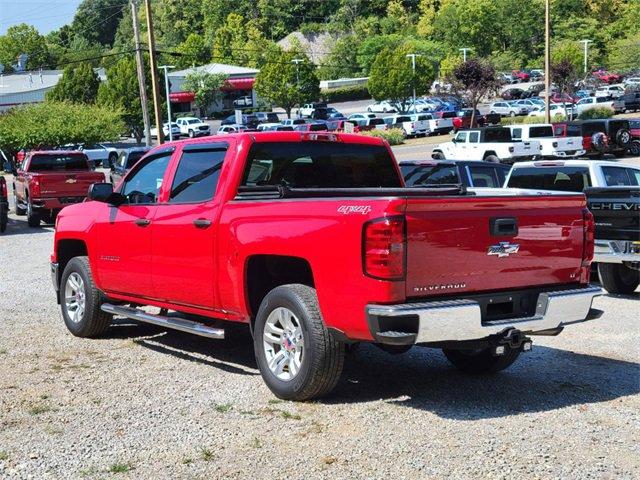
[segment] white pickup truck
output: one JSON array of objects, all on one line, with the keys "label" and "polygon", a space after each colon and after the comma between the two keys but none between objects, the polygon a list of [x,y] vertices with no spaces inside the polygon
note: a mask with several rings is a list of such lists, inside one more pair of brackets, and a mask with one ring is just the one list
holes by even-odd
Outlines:
[{"label": "white pickup truck", "polygon": [[523,160],[533,160],[541,155],[541,144],[538,140],[522,141],[512,141],[511,132],[508,128],[497,126],[458,131],[452,141],[436,145],[432,154],[432,158],[437,159],[464,160],[481,160],[498,163],[511,163]]},{"label": "white pickup truck", "polygon": [[564,137],[555,137],[553,134],[553,126],[550,124],[524,124],[520,125],[508,125],[513,141],[519,140],[526,141],[535,140],[540,142],[541,147],[541,156],[547,158],[572,158],[581,156],[585,154],[582,143],[582,137],[578,136]]},{"label": "white pickup truck", "polygon": [[428,132],[429,135],[434,134],[445,134],[450,132],[454,129],[453,122],[453,118],[437,118],[434,114],[428,113],[422,113],[420,114],[416,114],[413,116],[427,122]]}]

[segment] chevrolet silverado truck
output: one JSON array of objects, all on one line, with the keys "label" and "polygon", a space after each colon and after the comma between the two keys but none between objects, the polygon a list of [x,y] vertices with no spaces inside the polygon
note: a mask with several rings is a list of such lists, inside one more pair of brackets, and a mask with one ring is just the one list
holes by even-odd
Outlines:
[{"label": "chevrolet silverado truck", "polygon": [[442,160],[446,159],[455,160],[482,160],[497,163],[512,163],[518,161],[531,160],[540,156],[542,147],[538,140],[522,141],[512,139],[511,132],[508,128],[497,126],[458,131],[452,141],[436,145],[432,154],[433,159]]},{"label": "chevrolet silverado truck", "polygon": [[611,293],[632,294],[640,284],[640,168],[633,166],[604,161],[588,161],[571,160],[564,162],[533,162],[514,165],[505,183],[506,187],[561,191],[586,192],[588,207],[595,218],[595,252],[594,263],[597,269],[601,284]]},{"label": "chevrolet silverado truck", "polygon": [[92,338],[106,331],[114,314],[219,340],[226,335],[219,320],[249,325],[258,366],[266,385],[281,399],[306,400],[328,394],[336,385],[343,369],[347,344],[370,341],[395,354],[417,345],[441,348],[452,363],[465,372],[478,374],[503,370],[532,345],[529,335],[557,335],[565,326],[599,317],[590,304],[601,289],[588,284],[593,245],[593,222],[582,193],[531,193],[496,188],[474,193],[457,184],[431,188],[405,188],[389,144],[379,138],[323,132],[266,132],[233,134],[168,143],[154,148],[133,167],[114,192],[112,184],[93,184],[87,202],[65,208],[58,217],[51,260],[52,277],[65,324],[73,335]]},{"label": "chevrolet silverado truck", "polygon": [[53,151],[32,151],[28,153],[18,168],[13,170],[14,176],[13,186],[16,216],[26,216],[29,227],[36,227],[40,225],[41,221],[52,222],[60,210],[65,206],[84,201],[87,195],[88,188],[91,184],[104,181],[104,174],[92,171],[86,154],[78,151],[73,151],[51,150]]},{"label": "chevrolet silverado truck", "polygon": [[582,136],[577,136],[569,137],[565,136],[559,137],[554,136],[553,126],[550,124],[523,124],[521,125],[509,125],[508,127],[511,131],[512,139],[526,141],[535,140],[540,142],[541,147],[541,156],[551,158],[569,158],[581,156],[585,154],[582,143]]}]

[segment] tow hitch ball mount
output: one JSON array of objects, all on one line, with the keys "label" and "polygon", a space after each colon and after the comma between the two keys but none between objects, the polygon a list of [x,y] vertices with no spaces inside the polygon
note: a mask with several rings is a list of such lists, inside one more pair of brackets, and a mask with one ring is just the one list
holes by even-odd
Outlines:
[{"label": "tow hitch ball mount", "polygon": [[502,333],[493,347],[493,355],[497,356],[501,356],[506,354],[508,350],[506,349],[516,349],[525,352],[531,351],[532,347],[532,340],[516,329],[509,329]]}]

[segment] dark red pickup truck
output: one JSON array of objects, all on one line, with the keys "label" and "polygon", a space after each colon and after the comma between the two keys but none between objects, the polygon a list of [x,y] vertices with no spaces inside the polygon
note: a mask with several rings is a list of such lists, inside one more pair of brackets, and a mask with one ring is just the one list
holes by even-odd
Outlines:
[{"label": "dark red pickup truck", "polygon": [[13,188],[15,197],[16,215],[27,215],[28,224],[32,227],[39,227],[41,220],[52,222],[60,210],[68,205],[85,201],[89,185],[98,182],[103,182],[105,178],[103,174],[90,169],[87,157],[84,153],[73,151],[53,151],[35,151],[29,152],[14,173],[14,179]]},{"label": "dark red pickup truck", "polygon": [[406,189],[388,144],[377,138],[335,133],[270,132],[207,137],[165,144],[148,152],[114,190],[111,184],[92,185],[87,202],[65,208],[58,217],[51,261],[53,281],[67,328],[80,338],[101,335],[116,315],[220,340],[226,333],[216,320],[249,324],[259,370],[270,389],[280,398],[304,400],[330,393],[341,375],[347,344],[365,341],[397,354],[415,345],[442,348],[450,362],[468,373],[490,373],[506,368],[531,344],[529,334],[556,335],[567,325],[599,317],[590,304],[602,289],[588,285],[593,248],[593,220],[582,193],[547,193],[502,189],[467,190],[458,184]]}]

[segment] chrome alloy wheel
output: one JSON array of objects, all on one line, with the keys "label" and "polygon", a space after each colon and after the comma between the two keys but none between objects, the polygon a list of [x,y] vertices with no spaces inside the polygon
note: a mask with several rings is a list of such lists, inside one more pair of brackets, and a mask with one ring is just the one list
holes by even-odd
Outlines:
[{"label": "chrome alloy wheel", "polygon": [[69,318],[75,323],[82,321],[84,315],[86,298],[84,282],[79,274],[75,272],[72,272],[67,279],[65,287],[65,305]]},{"label": "chrome alloy wheel", "polygon": [[304,356],[304,339],[300,321],[291,310],[283,307],[278,307],[270,313],[265,323],[263,337],[265,355],[269,369],[279,380],[290,381],[297,375],[301,367]]}]

